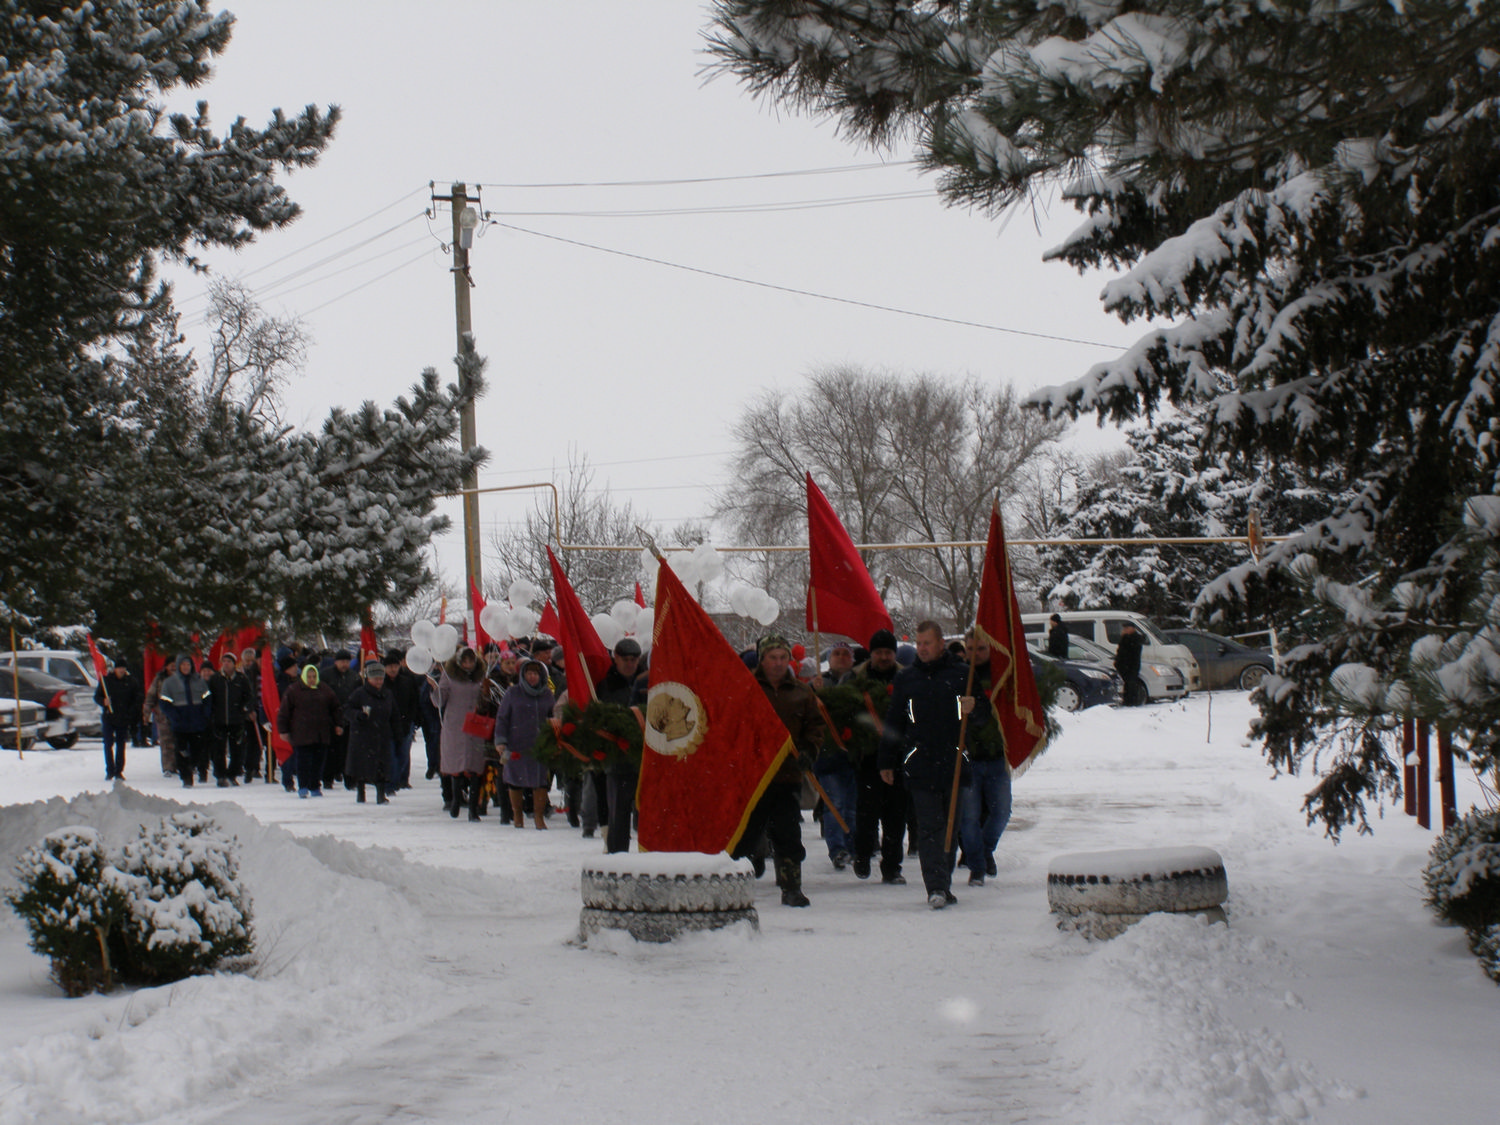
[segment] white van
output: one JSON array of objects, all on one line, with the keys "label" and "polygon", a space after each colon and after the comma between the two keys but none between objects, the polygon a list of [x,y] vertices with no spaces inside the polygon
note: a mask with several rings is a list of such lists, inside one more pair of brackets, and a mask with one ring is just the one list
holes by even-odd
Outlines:
[{"label": "white van", "polygon": [[0,652],[0,669],[9,668],[14,660],[21,668],[29,668],[65,682],[75,689],[87,689],[88,694],[83,697],[88,706],[75,708],[70,717],[73,728],[86,737],[99,737],[102,733],[102,724],[98,707],[92,703],[92,692],[98,686],[90,655],[73,650],[32,649],[12,652],[8,649]]},{"label": "white van", "polygon": [[[1112,652],[1116,649],[1123,624],[1132,623],[1144,639],[1142,659],[1171,665],[1181,671],[1189,692],[1201,690],[1200,669],[1190,649],[1182,645],[1169,643],[1149,620],[1142,615],[1127,611],[1103,610],[1057,611],[1069,633],[1094,642]],[[1050,625],[1051,613],[1022,614],[1023,627],[1028,636],[1040,635],[1045,650],[1045,636]]]}]

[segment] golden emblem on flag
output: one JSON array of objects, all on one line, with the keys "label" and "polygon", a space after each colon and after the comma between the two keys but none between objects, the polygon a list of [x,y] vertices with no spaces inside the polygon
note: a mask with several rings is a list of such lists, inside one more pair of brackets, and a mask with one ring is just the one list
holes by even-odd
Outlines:
[{"label": "golden emblem on flag", "polygon": [[652,685],[649,691],[645,719],[644,741],[650,749],[665,756],[685,758],[694,752],[703,741],[707,732],[707,720],[699,697],[682,682],[669,681]]}]

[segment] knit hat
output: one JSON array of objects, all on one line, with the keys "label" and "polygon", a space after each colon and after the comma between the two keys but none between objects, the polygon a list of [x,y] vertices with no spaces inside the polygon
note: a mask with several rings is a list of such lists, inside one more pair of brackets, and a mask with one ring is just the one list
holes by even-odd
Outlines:
[{"label": "knit hat", "polygon": [[384,654],[383,661],[384,665],[399,665],[403,662],[405,654],[402,650],[396,649],[391,649]]},{"label": "knit hat", "polygon": [[769,651],[776,649],[785,649],[790,656],[791,646],[785,637],[772,633],[761,638],[757,645],[757,655],[763,657]]},{"label": "knit hat", "polygon": [[893,631],[882,629],[874,632],[871,637],[868,647],[871,652],[881,649],[887,649],[894,652],[897,648],[897,643]]},{"label": "knit hat", "polygon": [[257,650],[252,647],[247,647],[240,653],[240,659],[242,663],[257,658]]},{"label": "knit hat", "polygon": [[370,659],[365,661],[363,668],[363,674],[367,679],[376,676],[383,678],[386,674],[384,665],[379,659]]},{"label": "knit hat", "polygon": [[839,651],[844,651],[853,654],[853,649],[852,645],[844,641],[839,641],[832,645],[829,651],[831,653]]},{"label": "knit hat", "polygon": [[639,656],[643,653],[640,645],[634,638],[626,637],[618,641],[614,647],[613,651],[616,656]]},{"label": "knit hat", "polygon": [[340,649],[334,653],[334,660],[352,661],[353,657],[352,653],[346,649]]}]

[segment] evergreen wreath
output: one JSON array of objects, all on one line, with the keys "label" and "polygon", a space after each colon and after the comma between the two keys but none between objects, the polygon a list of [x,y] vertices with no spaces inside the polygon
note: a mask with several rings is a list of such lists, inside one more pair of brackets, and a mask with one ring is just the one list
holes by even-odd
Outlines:
[{"label": "evergreen wreath", "polygon": [[568,777],[590,770],[606,770],[623,762],[639,768],[642,756],[642,732],[640,722],[630,707],[595,700],[583,708],[569,700],[554,723],[544,724],[533,749],[534,756],[558,774]]},{"label": "evergreen wreath", "polygon": [[[883,717],[889,693],[887,685],[878,681],[856,678],[841,684],[822,688],[817,693],[852,763],[857,766],[875,754],[879,741],[877,724],[866,703],[866,693],[877,712]],[[839,752],[837,744],[830,734],[819,753],[836,756]]]}]

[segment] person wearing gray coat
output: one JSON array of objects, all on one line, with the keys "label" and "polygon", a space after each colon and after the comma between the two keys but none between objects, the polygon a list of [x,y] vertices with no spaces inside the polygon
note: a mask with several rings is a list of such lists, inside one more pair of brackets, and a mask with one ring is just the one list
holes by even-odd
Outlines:
[{"label": "person wearing gray coat", "polygon": [[487,710],[489,702],[484,689],[486,669],[472,648],[466,647],[443,665],[443,674],[434,693],[441,720],[440,751],[440,771],[452,783],[452,800],[448,810],[455,819],[462,807],[469,806],[471,820],[479,820],[478,808],[485,765],[485,740],[464,730],[465,720],[484,700]]},{"label": "person wearing gray coat", "polygon": [[550,687],[545,667],[540,660],[528,659],[521,667],[519,681],[507,690],[499,705],[494,736],[496,746],[502,760],[504,781],[508,787],[515,828],[524,828],[524,789],[533,789],[533,812],[536,829],[546,829],[545,813],[550,780],[548,768],[531,754],[542,726],[552,714],[555,699]]}]

